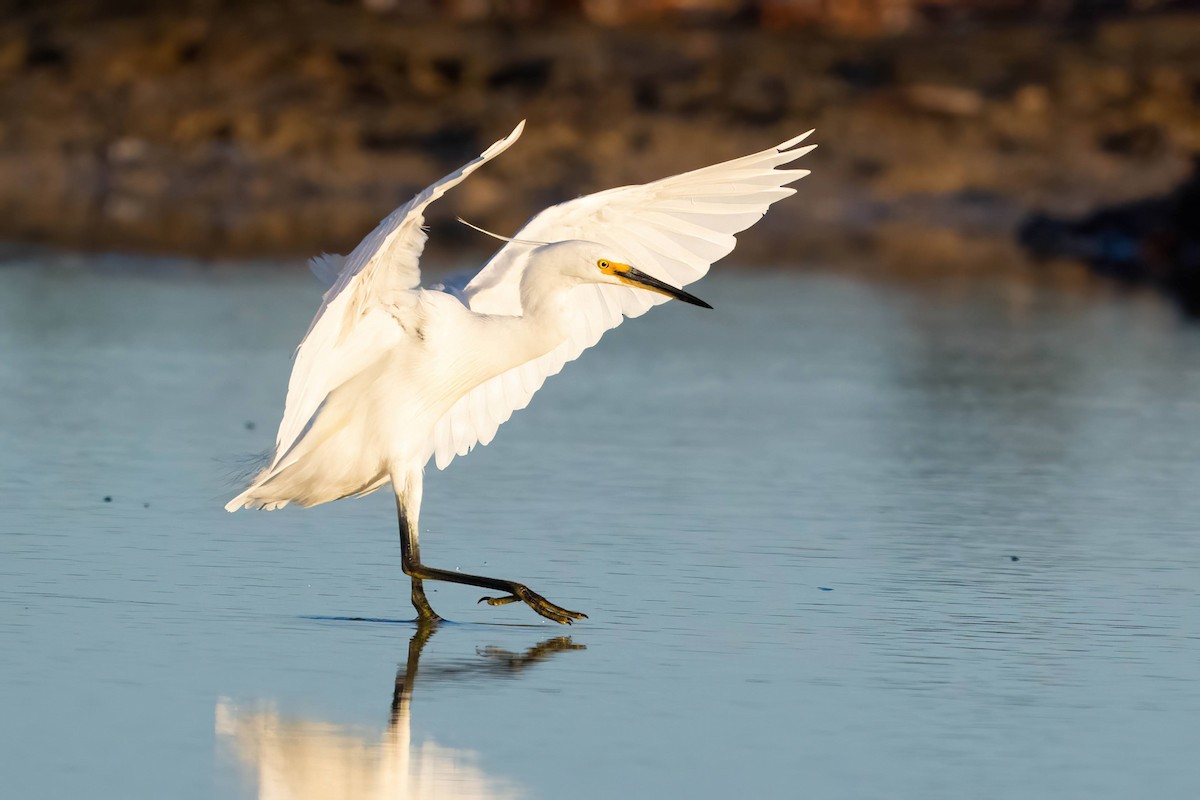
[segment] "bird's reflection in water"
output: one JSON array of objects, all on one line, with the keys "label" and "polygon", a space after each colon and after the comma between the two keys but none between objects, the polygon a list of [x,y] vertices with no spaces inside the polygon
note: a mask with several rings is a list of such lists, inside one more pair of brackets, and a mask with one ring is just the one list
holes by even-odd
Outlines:
[{"label": "bird's reflection in water", "polygon": [[[261,706],[253,710],[240,709],[225,698],[218,701],[216,711],[217,735],[228,740],[256,777],[259,800],[307,799],[338,800],[367,800],[378,798],[509,798],[525,794],[517,783],[491,776],[479,769],[475,752],[445,747],[429,740],[415,744],[411,738],[411,706],[421,653],[437,627],[422,624],[410,641],[407,662],[397,673],[392,698],[390,722],[382,736],[364,734],[361,730],[318,721],[290,720],[281,716],[273,707]],[[422,675],[422,680],[459,680],[467,677],[510,676],[565,650],[582,650],[567,637],[556,637],[540,643],[519,654],[493,647],[480,651],[480,659],[435,668]]]}]

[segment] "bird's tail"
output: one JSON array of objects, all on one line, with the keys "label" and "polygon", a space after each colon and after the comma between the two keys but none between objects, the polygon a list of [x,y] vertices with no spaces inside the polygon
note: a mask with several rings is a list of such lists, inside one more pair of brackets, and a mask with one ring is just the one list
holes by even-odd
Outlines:
[{"label": "bird's tail", "polygon": [[251,508],[262,507],[255,504],[253,496],[256,489],[268,475],[269,468],[274,460],[274,448],[238,459],[238,466],[233,469],[228,477],[229,483],[235,485],[248,485],[247,489],[233,499],[225,506],[226,510],[232,512],[243,507]]},{"label": "bird's tail", "polygon": [[388,483],[390,479],[385,469],[366,481],[332,482],[318,479],[305,464],[297,463],[273,473],[268,473],[226,504],[225,509],[230,512],[243,508],[262,510],[278,510],[292,503],[308,507],[348,497],[355,497],[371,493]]},{"label": "bird's tail", "polygon": [[293,502],[298,502],[303,506],[313,505],[324,500],[304,497],[303,487],[297,486],[297,465],[293,464],[282,468],[277,464],[268,463],[256,474],[247,489],[232,499],[225,505],[225,509],[231,513],[241,508],[257,510],[278,510]]},{"label": "bird's tail", "polygon": [[297,440],[274,458],[256,475],[248,488],[224,506],[230,513],[242,507],[275,511],[291,503],[306,507],[373,491],[386,484],[389,479],[385,461],[377,448],[364,447],[363,442],[370,439],[363,432],[364,422],[357,401],[362,383],[372,381],[377,373],[370,369],[330,393],[320,405]]}]

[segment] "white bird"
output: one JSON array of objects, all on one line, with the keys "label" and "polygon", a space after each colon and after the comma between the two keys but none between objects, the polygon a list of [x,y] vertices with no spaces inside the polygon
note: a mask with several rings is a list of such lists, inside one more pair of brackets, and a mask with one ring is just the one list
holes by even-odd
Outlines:
[{"label": "white bird", "polygon": [[293,502],[305,507],[369,493],[391,483],[397,500],[403,570],[412,580],[412,601],[421,620],[439,620],[425,596],[423,580],[441,580],[477,586],[505,593],[479,600],[497,606],[522,600],[545,618],[564,624],[587,616],[555,605],[523,584],[427,567],[420,560],[418,525],[424,467],[432,457],[440,470],[478,444],[490,444],[500,424],[526,405],[543,382],[627,317],[634,317],[671,298],[711,307],[678,288],[696,281],[736,246],[734,235],[759,221],[771,204],[796,192],[787,186],[809,172],[783,168],[816,146],[797,147],[812,131],[761,152],[642,185],[618,187],[553,206],[534,216],[460,292],[420,288],[419,261],[425,242],[425,207],[518,140],[524,121],[509,135],[390,214],[346,258],[326,255],[310,261],[314,274],[331,284],[296,354],[273,456],[247,489],[225,505],[230,512],[242,507],[274,510]]}]

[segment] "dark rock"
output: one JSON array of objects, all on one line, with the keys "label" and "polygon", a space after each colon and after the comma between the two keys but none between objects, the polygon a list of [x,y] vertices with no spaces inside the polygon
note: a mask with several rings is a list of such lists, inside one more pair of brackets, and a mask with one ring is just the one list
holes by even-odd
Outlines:
[{"label": "dark rock", "polygon": [[68,54],[64,48],[47,42],[39,42],[28,48],[25,57],[25,65],[33,69],[46,68],[62,68],[68,66],[69,62]]},{"label": "dark rock", "polygon": [[1164,195],[1103,208],[1079,218],[1058,217],[1045,214],[1032,214],[1020,227],[1019,240],[1030,252],[1040,258],[1063,257],[1084,261],[1100,274],[1127,282],[1156,285],[1174,296],[1187,313],[1200,315],[1200,156],[1196,156],[1191,176],[1176,189]]},{"label": "dark rock", "polygon": [[788,91],[786,83],[780,78],[775,76],[768,76],[753,80],[745,80],[736,86],[729,100],[734,118],[745,123],[760,125],[774,124],[783,119],[788,109]]},{"label": "dark rock", "polygon": [[640,112],[657,112],[661,106],[661,98],[658,86],[658,82],[650,78],[642,78],[634,82],[633,89],[634,107]]},{"label": "dark rock", "polygon": [[1099,145],[1103,150],[1112,154],[1132,158],[1147,159],[1159,155],[1166,148],[1166,138],[1161,128],[1155,125],[1140,125],[1117,132],[1102,134],[1099,138]]},{"label": "dark rock", "polygon": [[365,104],[385,103],[389,98],[388,93],[378,79],[372,76],[365,76],[351,82],[350,89],[351,96],[355,102]]},{"label": "dark rock", "polygon": [[872,90],[892,84],[895,76],[895,66],[893,61],[889,58],[864,56],[856,58],[846,58],[834,62],[830,70],[833,75],[857,89]]},{"label": "dark rock", "polygon": [[361,50],[339,49],[334,52],[334,57],[337,63],[343,67],[352,70],[359,70],[366,66],[367,62],[367,56]]},{"label": "dark rock", "polygon": [[461,83],[464,73],[464,60],[460,58],[447,57],[433,59],[430,64],[435,73],[450,86],[456,86]]},{"label": "dark rock", "polygon": [[178,59],[181,64],[193,64],[200,60],[200,58],[204,51],[202,42],[189,42],[183,44],[178,51]]},{"label": "dark rock", "polygon": [[549,83],[553,70],[551,61],[546,58],[516,60],[495,70],[488,76],[487,83],[488,87],[495,90],[516,89],[529,92],[539,91]]}]

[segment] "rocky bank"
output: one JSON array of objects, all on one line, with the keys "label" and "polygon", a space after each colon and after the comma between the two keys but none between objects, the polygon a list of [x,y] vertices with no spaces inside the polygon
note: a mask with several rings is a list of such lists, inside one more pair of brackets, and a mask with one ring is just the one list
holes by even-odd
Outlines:
[{"label": "rocky bank", "polygon": [[394,206],[528,117],[525,139],[439,204],[435,242],[474,241],[475,235],[449,222],[455,214],[506,233],[543,206],[584,192],[649,179],[757,150],[815,126],[822,147],[804,160],[813,172],[785,213],[772,214],[738,252],[743,258],[791,263],[803,258],[837,260],[850,249],[920,240],[931,257],[970,258],[982,242],[1007,240],[1028,213],[1080,214],[1101,206],[1167,192],[1189,173],[1191,156],[1200,151],[1200,14],[1134,16],[1075,26],[957,27],[890,39],[838,38],[805,31],[726,27],[604,29],[565,17],[538,25],[462,25],[368,13],[357,5],[298,0],[289,3],[120,5],[80,2],[8,3],[0,28],[0,239],[166,252],[287,255],[348,248]]}]

